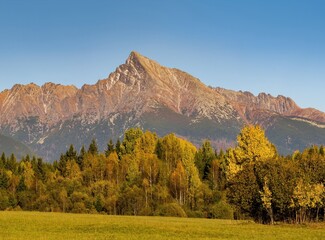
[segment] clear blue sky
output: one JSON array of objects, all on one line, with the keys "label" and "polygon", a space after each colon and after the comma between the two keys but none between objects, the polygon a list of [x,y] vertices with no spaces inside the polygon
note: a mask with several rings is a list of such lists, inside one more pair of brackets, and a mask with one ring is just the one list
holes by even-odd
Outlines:
[{"label": "clear blue sky", "polygon": [[39,85],[49,81],[68,85],[73,84],[79,87],[84,83],[93,84],[99,79],[104,78],[128,57],[130,51],[135,50],[146,56],[155,60],[166,66],[179,68],[195,76],[208,85],[236,90],[247,90],[254,93],[265,92],[275,95],[281,94],[292,97],[301,107],[315,107],[325,112],[325,0],[271,0],[267,1],[255,0],[163,0],[159,1],[147,0],[34,0],[0,0],[0,91],[17,83],[26,84],[33,81]]}]

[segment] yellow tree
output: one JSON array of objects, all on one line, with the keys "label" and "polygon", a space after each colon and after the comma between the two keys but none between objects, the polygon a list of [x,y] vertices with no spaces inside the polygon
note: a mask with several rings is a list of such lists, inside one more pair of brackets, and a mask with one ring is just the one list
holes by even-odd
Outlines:
[{"label": "yellow tree", "polygon": [[185,196],[184,198],[186,187],[187,187],[186,180],[187,177],[186,174],[184,167],[181,161],[179,161],[176,168],[172,173],[170,177],[170,182],[172,186],[172,190],[175,196],[175,197],[179,203],[179,204],[183,205],[184,204]]},{"label": "yellow tree", "polygon": [[157,152],[158,156],[162,161],[166,163],[167,167],[167,172],[169,173],[176,167],[177,163],[181,158],[180,143],[179,138],[175,136],[176,135],[172,133],[167,135],[158,141],[157,146]]},{"label": "yellow tree", "polygon": [[152,188],[152,184],[156,182],[159,171],[159,160],[155,152],[156,152],[156,147],[158,139],[157,135],[148,131],[147,131],[138,139],[137,139],[134,150],[135,157],[139,163],[139,167],[143,178],[147,178],[149,182],[150,188]]},{"label": "yellow tree", "polygon": [[324,205],[323,196],[325,192],[324,184],[323,183],[319,183],[317,184],[313,184],[311,187],[311,191],[310,196],[311,194],[311,200],[309,206],[311,208],[316,208],[316,222],[318,222],[318,217],[320,208]]},{"label": "yellow tree", "polygon": [[312,185],[307,182],[303,182],[305,181],[303,179],[299,179],[295,188],[293,194],[291,201],[291,207],[295,209],[296,209],[296,221],[302,223],[306,220],[306,215],[308,207],[311,206],[312,190]]},{"label": "yellow tree", "polygon": [[149,131],[147,131],[142,135],[137,140],[136,138],[134,149],[135,153],[139,152],[140,151],[147,153],[154,154],[156,150],[156,146],[157,144],[158,138],[156,134]]},{"label": "yellow tree", "polygon": [[106,159],[105,177],[106,177],[105,179],[116,183],[117,185],[118,183],[119,173],[118,169],[119,165],[119,161],[118,156],[116,152],[117,151],[114,151],[110,153]]},{"label": "yellow tree", "polygon": [[138,164],[139,169],[141,173],[142,181],[142,186],[144,191],[144,195],[146,202],[146,209],[150,208],[149,207],[148,197],[150,194],[150,199],[152,203],[153,197],[153,185],[157,182],[159,170],[159,160],[156,154],[156,147],[158,139],[157,135],[147,130],[143,135],[136,140],[133,153],[135,160]]},{"label": "yellow tree", "polygon": [[189,204],[190,207],[194,208],[195,199],[200,187],[201,182],[198,171],[195,165],[195,155],[197,151],[196,147],[188,141],[181,139],[172,134],[170,134],[163,139],[160,146],[163,154],[167,153],[169,154],[164,156],[167,157],[166,161],[167,167],[167,171],[172,173],[170,177],[171,185],[171,189],[174,193],[175,197],[178,199],[180,204]]},{"label": "yellow tree", "polygon": [[79,166],[76,162],[75,160],[71,160],[67,162],[66,168],[66,172],[67,178],[71,179],[72,180],[81,180],[82,177],[81,172]]},{"label": "yellow tree", "polygon": [[259,193],[260,193],[263,206],[266,210],[268,213],[270,217],[270,223],[273,224],[274,222],[273,214],[272,203],[272,193],[270,189],[269,188],[269,182],[266,176],[264,180],[263,191],[259,191]]},{"label": "yellow tree", "polygon": [[277,152],[275,146],[267,139],[263,130],[260,126],[249,125],[243,128],[240,133],[237,137],[237,145],[234,149],[230,149],[227,154],[228,166],[228,177],[230,178],[240,171],[244,165],[249,164],[253,164],[259,161],[263,161],[277,157]]},{"label": "yellow tree", "polygon": [[30,162],[21,162],[20,164],[23,171],[22,175],[24,178],[25,184],[27,188],[27,189],[31,189],[32,185],[33,186],[35,179],[35,175],[34,171]]},{"label": "yellow tree", "polygon": [[194,208],[195,199],[199,189],[201,182],[199,175],[198,169],[195,165],[195,155],[197,151],[196,147],[191,143],[185,140],[181,139],[180,140],[181,160],[184,166],[186,174],[187,186],[186,192],[188,200],[188,202],[191,208]]}]

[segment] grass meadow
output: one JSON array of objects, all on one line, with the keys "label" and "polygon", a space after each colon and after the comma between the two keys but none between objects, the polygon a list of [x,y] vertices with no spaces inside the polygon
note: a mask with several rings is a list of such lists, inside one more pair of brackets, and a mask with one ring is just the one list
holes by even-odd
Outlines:
[{"label": "grass meadow", "polygon": [[56,239],[146,239],[226,239],[296,239],[325,239],[325,223],[318,223],[302,225],[294,225],[280,224],[271,226],[258,224],[248,221],[223,220],[163,217],[148,217],[118,216],[83,214],[48,213],[32,212],[0,212],[0,239]]}]

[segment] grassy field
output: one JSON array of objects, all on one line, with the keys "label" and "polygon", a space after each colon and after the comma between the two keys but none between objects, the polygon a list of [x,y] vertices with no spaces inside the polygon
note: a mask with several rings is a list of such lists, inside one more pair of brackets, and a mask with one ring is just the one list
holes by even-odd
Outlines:
[{"label": "grassy field", "polygon": [[261,225],[246,221],[216,220],[204,219],[154,217],[109,216],[103,215],[68,214],[56,213],[23,212],[0,212],[0,239],[64,239],[251,239],[305,239],[325,239],[325,223],[302,225],[286,225],[282,224],[273,226]]}]

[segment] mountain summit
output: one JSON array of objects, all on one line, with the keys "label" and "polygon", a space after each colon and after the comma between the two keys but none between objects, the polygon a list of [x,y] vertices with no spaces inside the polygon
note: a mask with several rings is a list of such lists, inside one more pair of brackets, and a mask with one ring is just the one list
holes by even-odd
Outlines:
[{"label": "mountain summit", "polygon": [[0,133],[14,138],[22,142],[48,161],[58,158],[58,153],[64,152],[70,144],[74,144],[76,148],[80,148],[82,144],[88,145],[92,138],[98,139],[99,146],[103,149],[109,139],[121,138],[124,131],[130,127],[138,126],[144,129],[152,130],[161,135],[173,132],[198,144],[204,139],[209,139],[219,148],[232,145],[241,127],[246,124],[261,124],[266,130],[268,136],[277,146],[280,152],[285,154],[297,149],[302,149],[312,144],[325,144],[325,114],[315,109],[302,109],[290,98],[282,96],[274,97],[268,94],[262,93],[256,96],[248,92],[238,92],[221,88],[212,88],[205,85],[198,79],[178,69],[163,67],[158,63],[136,52],[131,52],[127,60],[105,79],[99,81],[93,85],[84,85],[80,90],[74,86],[66,86],[50,83],[39,86],[32,83],[27,85],[16,85],[10,90],[6,90],[0,93]]}]

